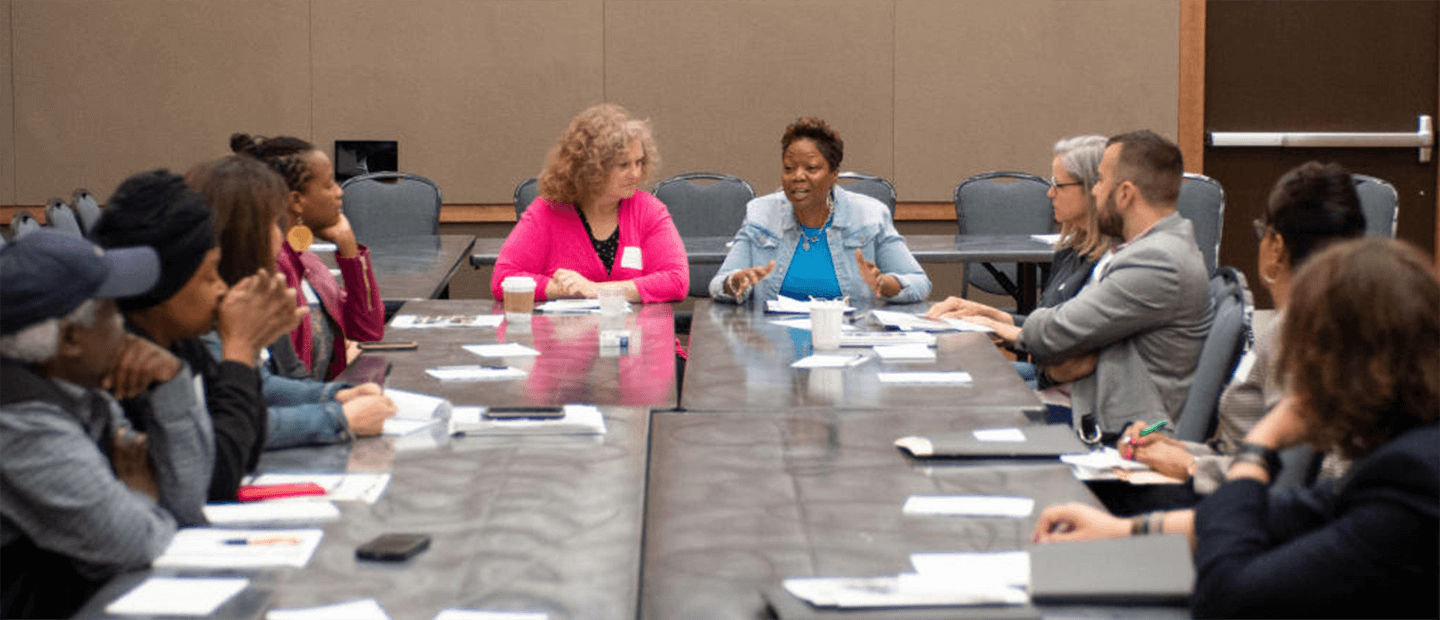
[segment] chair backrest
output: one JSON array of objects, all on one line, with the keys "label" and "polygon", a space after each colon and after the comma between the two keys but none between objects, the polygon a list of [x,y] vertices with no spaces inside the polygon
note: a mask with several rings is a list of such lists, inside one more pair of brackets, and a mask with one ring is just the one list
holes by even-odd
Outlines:
[{"label": "chair backrest", "polygon": [[1253,300],[1243,273],[1229,266],[1220,268],[1210,282],[1210,290],[1215,312],[1213,322],[1203,343],[1192,382],[1178,420],[1176,438],[1203,443],[1214,432],[1220,395],[1230,379],[1249,338]]},{"label": "chair backrest", "polygon": [[538,177],[532,177],[522,181],[516,186],[513,196],[516,218],[517,222],[528,207],[538,196]]},{"label": "chair backrest", "polygon": [[398,172],[377,172],[350,178],[343,183],[343,209],[353,228],[359,241],[411,236],[439,235],[439,216],[442,203],[440,190],[434,182],[421,176]]},{"label": "chair backrest", "polygon": [[46,226],[55,231],[78,237],[85,237],[84,233],[73,211],[61,199],[53,198],[48,201],[45,209],[46,221]]},{"label": "chair backrest", "polygon": [[[753,188],[742,179],[727,174],[697,172],[677,175],[663,180],[654,187],[653,194],[666,205],[682,238],[728,236],[735,235],[744,221],[746,204],[755,197]],[[708,296],[709,282],[718,271],[719,265],[691,265],[689,295],[699,297]]]},{"label": "chair backrest", "polygon": [[1220,244],[1224,218],[1225,197],[1223,188],[1218,181],[1204,175],[1186,172],[1184,175],[1177,203],[1177,210],[1192,223],[1196,242],[1203,256],[1209,276],[1215,276],[1218,268],[1218,251]]},{"label": "chair backrest", "polygon": [[82,228],[88,234],[102,214],[96,199],[84,188],[73,191],[70,204],[76,215]]},{"label": "chair backrest", "polygon": [[1390,183],[1378,178],[1361,174],[1352,174],[1360,204],[1366,220],[1366,234],[1394,238],[1397,229],[1398,193]]},{"label": "chair backrest", "polygon": [[893,221],[897,203],[896,191],[892,183],[883,178],[867,174],[855,172],[841,172],[838,176],[838,184],[846,190],[858,193],[877,199],[889,208]]},{"label": "chair backrest", "polygon": [[[975,175],[959,183],[954,190],[953,199],[959,234],[1047,234],[1054,229],[1053,206],[1048,195],[1049,183],[1046,179],[1024,172],[999,171]],[[1015,294],[1000,283],[991,272],[982,265],[967,264],[962,293],[972,284],[991,294]],[[1018,281],[1014,263],[991,266],[1012,282]]]},{"label": "chair backrest", "polygon": [[28,210],[20,210],[13,213],[10,223],[9,228],[12,241],[17,240],[30,233],[41,228],[41,225]]}]

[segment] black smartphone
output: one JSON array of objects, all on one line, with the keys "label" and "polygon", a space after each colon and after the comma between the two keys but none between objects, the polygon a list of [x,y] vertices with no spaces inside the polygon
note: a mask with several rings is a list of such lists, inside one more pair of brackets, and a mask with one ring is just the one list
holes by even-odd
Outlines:
[{"label": "black smartphone", "polygon": [[430,536],[422,534],[388,533],[379,536],[363,544],[355,550],[357,558],[368,560],[396,562],[405,561],[426,550],[430,544]]},{"label": "black smartphone", "polygon": [[551,406],[512,406],[508,407],[486,407],[484,417],[490,419],[555,419],[564,417],[563,407]]},{"label": "black smartphone", "polygon": [[357,344],[361,351],[388,351],[413,350],[418,348],[418,342],[411,341],[409,342],[361,342]]}]

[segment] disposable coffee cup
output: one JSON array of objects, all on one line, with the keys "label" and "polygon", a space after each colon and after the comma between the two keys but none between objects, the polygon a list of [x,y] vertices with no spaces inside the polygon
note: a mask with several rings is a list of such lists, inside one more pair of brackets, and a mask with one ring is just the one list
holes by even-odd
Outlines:
[{"label": "disposable coffee cup", "polygon": [[534,295],[536,287],[535,281],[531,278],[522,276],[512,276],[502,280],[503,303],[506,314],[530,314],[534,309]]},{"label": "disposable coffee cup", "polygon": [[846,302],[839,300],[811,302],[811,312],[810,310],[812,346],[814,350],[833,350],[839,348],[841,328]]},{"label": "disposable coffee cup", "polygon": [[628,309],[628,304],[623,286],[611,285],[601,287],[596,291],[602,316],[612,316],[624,314]]}]

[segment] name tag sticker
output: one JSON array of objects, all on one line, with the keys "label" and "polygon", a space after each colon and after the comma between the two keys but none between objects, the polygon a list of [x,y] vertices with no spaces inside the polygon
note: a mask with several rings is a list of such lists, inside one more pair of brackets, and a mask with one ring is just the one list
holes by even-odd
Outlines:
[{"label": "name tag sticker", "polygon": [[643,270],[643,265],[640,248],[636,246],[625,246],[622,250],[620,263],[623,268],[638,270]]}]

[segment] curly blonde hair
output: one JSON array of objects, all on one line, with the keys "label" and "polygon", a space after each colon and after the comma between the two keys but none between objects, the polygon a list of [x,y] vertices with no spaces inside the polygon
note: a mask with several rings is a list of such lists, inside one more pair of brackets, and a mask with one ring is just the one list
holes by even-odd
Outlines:
[{"label": "curly blonde hair", "polygon": [[642,184],[647,182],[660,164],[650,121],[631,118],[625,108],[612,104],[600,104],[587,109],[574,118],[549,153],[543,170],[538,177],[539,194],[551,202],[579,205],[603,191],[610,171],[621,158],[632,141],[638,140],[644,152]]}]

